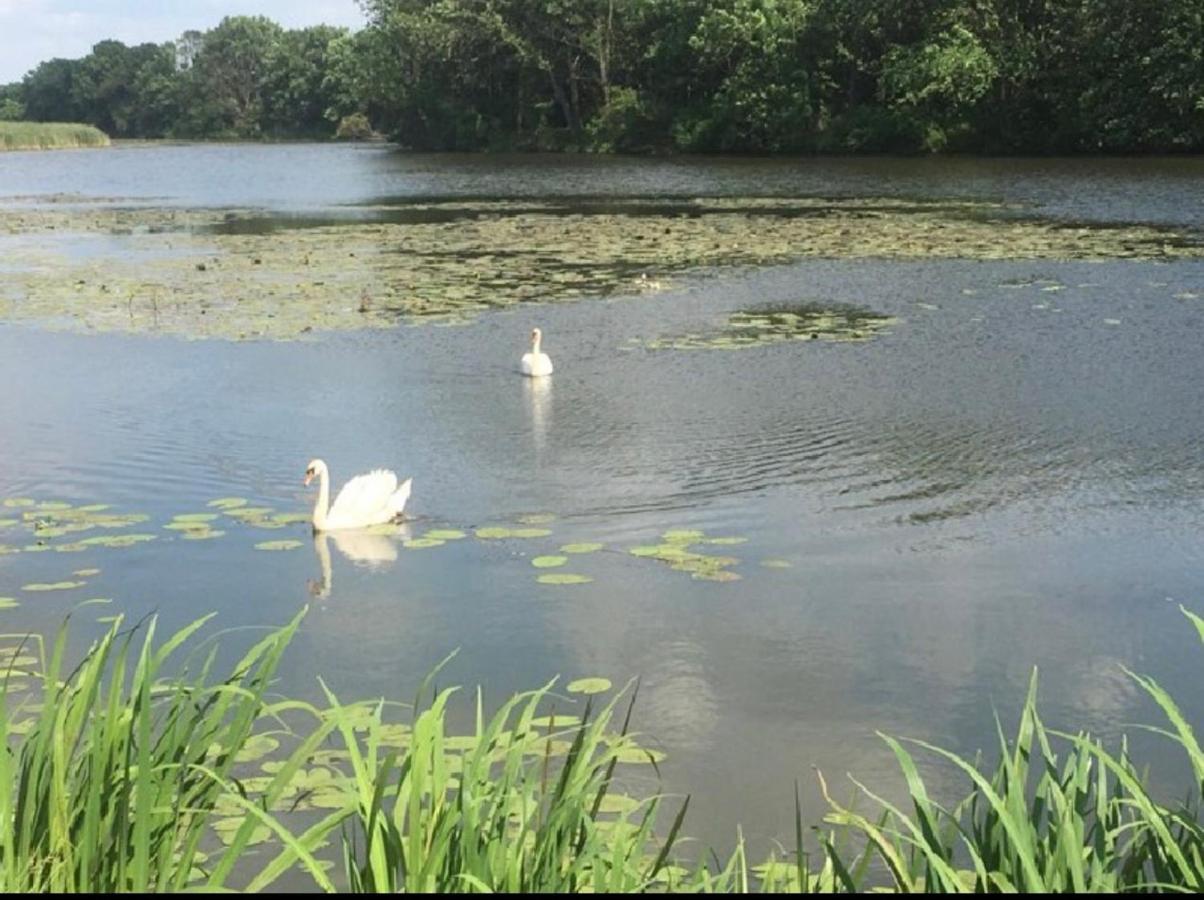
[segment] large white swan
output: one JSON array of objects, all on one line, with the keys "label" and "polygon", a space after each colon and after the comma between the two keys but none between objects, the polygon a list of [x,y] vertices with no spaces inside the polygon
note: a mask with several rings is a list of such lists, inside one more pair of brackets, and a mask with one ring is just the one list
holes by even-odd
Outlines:
[{"label": "large white swan", "polygon": [[340,491],[333,504],[329,505],[328,467],[322,459],[314,459],[307,466],[304,482],[307,486],[314,477],[319,477],[320,488],[312,519],[313,527],[316,532],[360,528],[390,522],[400,517],[411,492],[412,479],[407,479],[399,487],[395,473],[387,470],[376,470],[349,480]]},{"label": "large white swan", "polygon": [[541,351],[542,332],[538,327],[532,330],[532,340],[531,351],[523,355],[521,362],[521,371],[523,375],[536,377],[550,375],[553,371],[553,366],[549,356]]}]

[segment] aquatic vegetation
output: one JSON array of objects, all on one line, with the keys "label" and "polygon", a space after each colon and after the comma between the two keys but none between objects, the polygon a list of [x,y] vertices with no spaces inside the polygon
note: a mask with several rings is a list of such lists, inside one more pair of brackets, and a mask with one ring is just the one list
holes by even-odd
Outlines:
[{"label": "aquatic vegetation", "polygon": [[249,501],[244,498],[229,497],[216,499],[208,502],[206,506],[226,510],[247,506]]},{"label": "aquatic vegetation", "polygon": [[596,542],[583,542],[562,545],[559,549],[563,553],[576,555],[596,552],[604,548],[604,544]]},{"label": "aquatic vegetation", "polygon": [[457,540],[465,538],[466,536],[465,532],[457,529],[433,529],[425,532],[424,537],[429,539],[442,541]]},{"label": "aquatic vegetation", "polygon": [[95,126],[79,123],[56,122],[11,121],[0,120],[0,151],[66,149],[110,146],[110,137]]},{"label": "aquatic vegetation", "polygon": [[9,597],[0,597],[0,609],[11,609],[19,606],[21,604],[15,598]]},{"label": "aquatic vegetation", "polygon": [[403,541],[403,546],[409,549],[420,549],[441,546],[447,542],[441,539],[426,536]]},{"label": "aquatic vegetation", "polygon": [[[10,827],[0,831],[0,887],[6,892],[267,889],[287,872],[310,877],[320,889],[372,892],[480,890],[521,891],[861,892],[878,889],[919,892],[1199,890],[1204,884],[1204,782],[1194,778],[1187,799],[1167,805],[1156,800],[1123,741],[1115,753],[1090,736],[1049,730],[1037,714],[1035,672],[1014,738],[999,734],[998,763],[967,760],[926,742],[883,738],[899,765],[911,805],[894,805],[854,780],[853,784],[880,813],[867,815],[835,799],[822,773],[817,777],[828,807],[814,850],[805,848],[802,812],[796,789],[793,847],[755,863],[741,836],[727,859],[703,852],[683,860],[678,843],[688,813],[688,797],[665,828],[656,825],[666,799],[620,793],[621,765],[658,765],[666,756],[628,733],[631,705],[620,723],[618,695],[597,708],[591,695],[611,690],[609,679],[585,677],[569,683],[567,691],[585,695],[571,713],[558,708],[552,685],[512,697],[487,718],[478,692],[472,733],[448,735],[448,713],[457,689],[419,690],[409,723],[385,721],[395,703],[343,703],[325,687],[326,705],[268,700],[266,691],[303,614],[252,647],[226,678],[211,678],[212,655],[168,677],[164,669],[207,621],[202,619],[160,642],[150,621],[140,648],[118,616],[77,666],[67,665],[65,629],[47,650],[37,635],[29,647],[0,646],[0,667],[7,669],[0,705],[0,736],[11,750],[0,784],[0,809],[11,811]],[[1204,754],[1183,711],[1153,679],[1129,673],[1135,685],[1161,709],[1168,726],[1155,730],[1183,749],[1193,773],[1204,772]],[[934,803],[916,751],[963,779],[969,791],[959,803]],[[39,692],[16,704],[6,696],[35,687]],[[1183,611],[1204,642],[1204,620]],[[231,884],[237,862],[245,883]]]},{"label": "aquatic vegetation", "polygon": [[886,329],[896,322],[895,318],[845,304],[802,303],[790,306],[769,306],[730,314],[725,324],[714,332],[688,334],[684,336],[633,341],[651,350],[672,349],[710,349],[731,350],[790,341],[865,341],[886,333]]},{"label": "aquatic vegetation", "polygon": [[548,585],[570,585],[588,583],[593,581],[592,577],[579,574],[565,573],[549,573],[539,575],[536,579],[538,583]]},{"label": "aquatic vegetation", "polygon": [[549,536],[553,532],[549,529],[532,527],[514,528],[503,526],[487,526],[476,529],[475,536],[481,539],[488,540],[510,539],[512,538],[529,539]]},{"label": "aquatic vegetation", "polygon": [[215,539],[223,536],[227,533],[223,530],[205,527],[203,528],[186,530],[180,535],[181,539],[193,541]]},{"label": "aquatic vegetation", "polygon": [[561,555],[545,555],[536,557],[531,560],[532,567],[541,568],[553,568],[565,565],[568,561],[568,557]]},{"label": "aquatic vegetation", "polygon": [[601,693],[605,692],[611,689],[612,685],[611,681],[605,678],[597,677],[590,677],[575,680],[569,683],[565,689],[570,693],[578,693],[587,695]]},{"label": "aquatic vegetation", "polygon": [[761,562],[762,567],[776,569],[784,569],[793,567],[791,562],[781,559],[766,559]]},{"label": "aquatic vegetation", "polygon": [[[525,302],[554,302],[663,289],[669,277],[719,267],[775,264],[803,258],[1164,259],[1204,257],[1199,236],[1145,226],[1068,228],[1057,222],[1021,218],[996,204],[854,199],[687,199],[668,205],[619,199],[601,208],[495,201],[420,203],[397,208],[359,208],[360,218],[297,228],[257,219],[253,210],[35,206],[7,209],[0,233],[27,235],[94,233],[115,235],[127,240],[131,251],[102,258],[75,257],[50,241],[12,253],[0,297],[7,319],[83,330],[167,333],[191,338],[300,339],[314,332],[470,321],[484,311]],[[773,333],[784,322],[747,326]]]},{"label": "aquatic vegetation", "polygon": [[81,587],[85,585],[85,581],[62,581],[51,583],[33,583],[22,585],[21,590],[28,592],[39,592],[50,591],[69,590]]},{"label": "aquatic vegetation", "polygon": [[741,576],[729,568],[741,562],[737,558],[725,556],[713,556],[692,551],[688,548],[701,544],[724,544],[742,543],[744,539],[737,537],[708,538],[702,530],[670,530],[662,534],[662,543],[655,545],[641,545],[628,550],[631,555],[643,558],[651,558],[667,563],[674,570],[689,572],[694,579],[721,582],[739,581]]},{"label": "aquatic vegetation", "polygon": [[99,546],[113,548],[119,548],[128,547],[140,543],[156,540],[156,535],[140,533],[128,534],[104,535],[87,538],[77,543],[87,546]]},{"label": "aquatic vegetation", "polygon": [[516,521],[521,524],[526,525],[544,525],[556,520],[556,515],[549,513],[539,513],[535,514],[527,514],[518,516]]},{"label": "aquatic vegetation", "polygon": [[289,539],[287,540],[279,540],[259,542],[254,545],[255,550],[270,551],[281,551],[297,549],[303,546],[303,541]]}]

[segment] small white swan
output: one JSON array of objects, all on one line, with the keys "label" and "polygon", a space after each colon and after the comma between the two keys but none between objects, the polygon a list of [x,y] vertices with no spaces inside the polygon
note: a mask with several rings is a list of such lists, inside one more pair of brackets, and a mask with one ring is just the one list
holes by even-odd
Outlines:
[{"label": "small white swan", "polygon": [[387,470],[376,470],[349,480],[340,491],[333,504],[329,504],[328,468],[324,461],[315,458],[308,464],[304,481],[307,486],[314,477],[319,477],[320,488],[312,519],[314,532],[360,528],[390,522],[400,517],[411,492],[412,479],[407,479],[399,487],[395,473]]},{"label": "small white swan", "polygon": [[549,356],[541,351],[542,332],[538,327],[532,330],[532,340],[531,351],[523,355],[521,362],[521,371],[523,375],[536,377],[550,375],[553,371],[553,366]]}]

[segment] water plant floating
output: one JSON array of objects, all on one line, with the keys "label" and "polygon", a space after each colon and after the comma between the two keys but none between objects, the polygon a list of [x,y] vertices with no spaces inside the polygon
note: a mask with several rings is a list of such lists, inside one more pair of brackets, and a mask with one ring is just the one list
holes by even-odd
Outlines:
[{"label": "water plant floating", "polygon": [[662,534],[662,544],[632,547],[628,552],[637,557],[657,559],[668,564],[673,570],[689,572],[694,579],[718,582],[730,582],[740,580],[741,576],[729,569],[740,562],[738,558],[725,556],[713,556],[692,551],[691,547],[700,544],[728,544],[741,542],[739,538],[708,538],[702,530],[669,530]]},{"label": "water plant floating", "polygon": [[601,693],[610,690],[612,686],[611,681],[605,678],[599,677],[588,677],[575,680],[569,683],[566,689],[569,693],[578,693],[587,695]]},{"label": "water plant floating", "polygon": [[802,303],[788,306],[770,306],[732,313],[722,327],[710,333],[692,333],[675,337],[636,341],[649,350],[671,349],[676,350],[708,349],[731,350],[795,341],[862,342],[886,333],[886,329],[898,320],[858,307],[841,304]]},{"label": "water plant floating", "polygon": [[[7,255],[0,302],[6,318],[80,330],[171,333],[189,338],[252,339],[305,339],[315,332],[468,322],[485,310],[531,301],[551,302],[662,289],[672,276],[727,266],[772,265],[802,258],[973,259],[1172,259],[1204,257],[1204,246],[1189,233],[1144,224],[1070,229],[1055,220],[1017,217],[1002,204],[869,198],[685,198],[668,207],[657,201],[615,201],[602,210],[535,202],[449,201],[378,210],[380,221],[330,221],[316,226],[255,229],[260,212],[154,207],[93,207],[41,204],[6,209],[0,234],[36,236],[76,233],[114,235],[144,252],[81,257],[49,240]],[[370,288],[374,302],[364,311],[346,299]],[[635,266],[651,276],[632,279]]]},{"label": "water plant floating", "polygon": [[546,573],[538,576],[537,581],[542,584],[551,585],[567,585],[588,583],[594,581],[591,577],[579,574],[565,573]]},{"label": "water plant floating", "polygon": [[572,543],[563,545],[559,548],[562,553],[572,554],[576,555],[596,552],[604,548],[604,544],[596,542],[581,542],[579,543]]}]

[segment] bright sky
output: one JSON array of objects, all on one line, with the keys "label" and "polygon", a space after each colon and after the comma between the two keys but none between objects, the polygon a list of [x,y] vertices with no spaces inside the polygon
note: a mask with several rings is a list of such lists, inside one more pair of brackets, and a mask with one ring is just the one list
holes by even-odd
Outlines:
[{"label": "bright sky", "polygon": [[365,21],[356,0],[0,0],[0,84],[16,81],[40,62],[54,57],[75,58],[86,55],[94,44],[109,37],[130,44],[173,40],[186,30],[211,28],[227,15],[264,15],[291,29],[320,23],[361,28]]}]

